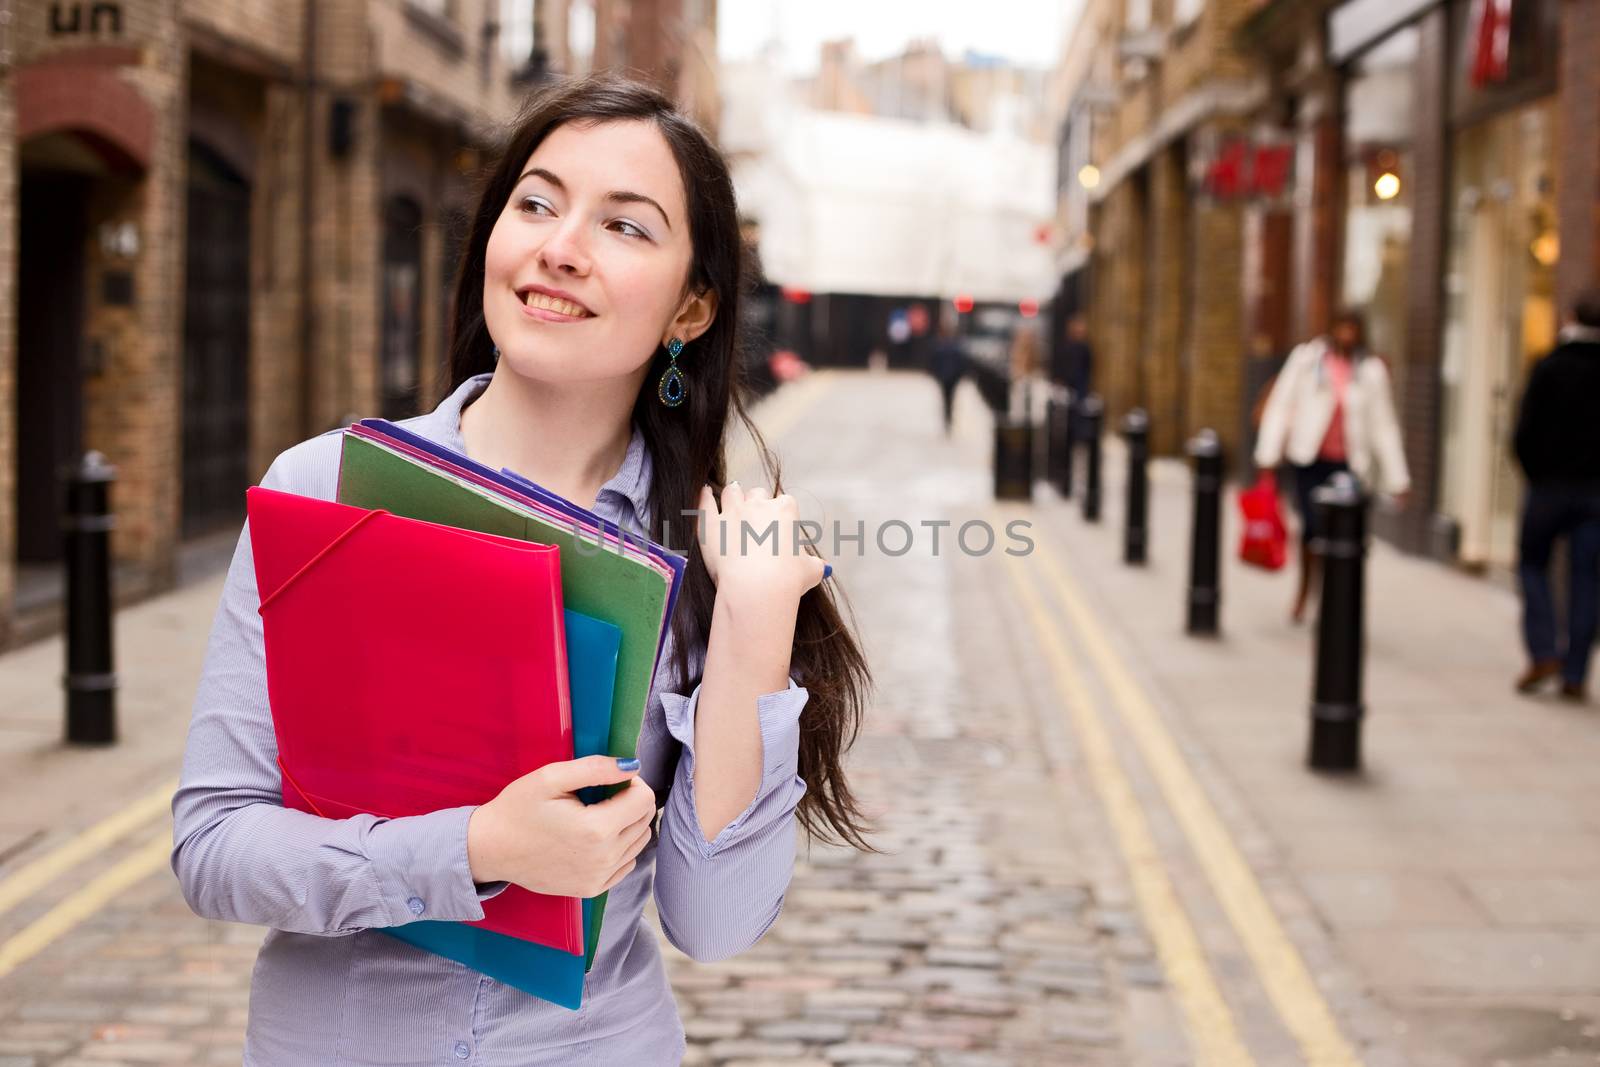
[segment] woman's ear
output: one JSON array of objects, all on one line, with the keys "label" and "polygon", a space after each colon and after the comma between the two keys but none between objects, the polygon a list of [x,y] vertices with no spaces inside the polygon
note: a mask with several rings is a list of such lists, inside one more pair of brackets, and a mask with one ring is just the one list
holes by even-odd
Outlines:
[{"label": "woman's ear", "polygon": [[714,320],[718,304],[715,292],[709,288],[690,294],[685,300],[672,324],[670,336],[681,338],[687,343],[696,339],[708,329]]}]

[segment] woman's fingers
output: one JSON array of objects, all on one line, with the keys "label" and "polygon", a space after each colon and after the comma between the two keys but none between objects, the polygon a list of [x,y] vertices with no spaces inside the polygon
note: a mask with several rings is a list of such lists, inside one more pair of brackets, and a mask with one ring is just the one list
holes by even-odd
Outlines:
[{"label": "woman's fingers", "polygon": [[623,846],[618,861],[633,859],[638,855],[649,842],[653,822],[653,818],[643,820],[623,835]]},{"label": "woman's fingers", "polygon": [[619,868],[602,887],[600,893],[608,892],[626,878],[634,869],[636,865],[636,860],[630,859]]}]

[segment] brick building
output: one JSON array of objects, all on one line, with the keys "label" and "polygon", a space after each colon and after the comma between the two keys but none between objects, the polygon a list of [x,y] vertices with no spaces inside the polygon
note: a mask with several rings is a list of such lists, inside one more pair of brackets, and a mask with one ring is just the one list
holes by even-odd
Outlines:
[{"label": "brick building", "polygon": [[1366,313],[1373,347],[1390,361],[1415,488],[1405,511],[1378,515],[1379,529],[1402,546],[1474,567],[1505,568],[1514,563],[1522,481],[1511,455],[1510,436],[1528,369],[1554,342],[1555,332],[1578,292],[1600,280],[1600,76],[1592,59],[1600,45],[1600,3],[1595,0],[1522,0],[1507,6],[1460,1],[1276,0],[1257,9],[1239,35],[1275,81],[1257,129],[1297,144],[1297,203],[1261,231],[1257,256],[1284,265],[1291,284],[1273,295],[1264,317],[1289,328],[1273,348],[1325,328],[1331,308],[1348,304]]},{"label": "brick building", "polygon": [[1089,305],[1097,354],[1097,384],[1114,414],[1138,404],[1151,409],[1155,447],[1171,452],[1200,425],[1218,429],[1238,471],[1247,468],[1252,408],[1291,345],[1325,329],[1336,307],[1353,305],[1367,315],[1371,345],[1390,362],[1415,489],[1403,509],[1378,511],[1376,529],[1403,547],[1476,567],[1505,567],[1514,561],[1521,479],[1510,453],[1510,435],[1529,365],[1547,350],[1574,296],[1600,279],[1600,76],[1592,59],[1600,43],[1600,0],[1341,0],[1089,0],[1064,50],[1055,90],[1061,165],[1057,312]]},{"label": "brick building", "polygon": [[404,416],[437,402],[441,385],[449,288],[480,155],[541,76],[620,67],[674,91],[702,120],[715,120],[715,0],[123,0],[114,3],[17,1],[0,6],[0,138],[0,647],[51,626],[60,596],[60,467],[89,448],[101,451],[120,471],[114,494],[119,597],[136,597],[173,584],[184,547],[230,537],[242,516],[243,494],[279,450],[356,415]]},{"label": "brick building", "polygon": [[1063,156],[1093,164],[1089,223],[1092,252],[1063,251],[1073,269],[1086,268],[1092,285],[1072,287],[1086,296],[1096,353],[1096,384],[1113,418],[1137,405],[1150,412],[1152,448],[1175,453],[1187,436],[1204,425],[1216,428],[1230,452],[1237,448],[1245,334],[1238,286],[1244,265],[1242,204],[1202,178],[1230,152],[1265,90],[1263,79],[1233,41],[1236,28],[1248,12],[1247,0],[1129,0],[1086,5],[1082,29],[1104,45],[1087,57],[1069,122],[1063,126]]}]

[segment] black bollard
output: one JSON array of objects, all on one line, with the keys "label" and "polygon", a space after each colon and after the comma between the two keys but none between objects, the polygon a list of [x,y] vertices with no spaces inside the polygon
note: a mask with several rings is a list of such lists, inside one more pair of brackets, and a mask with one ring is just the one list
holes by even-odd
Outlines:
[{"label": "black bollard", "polygon": [[1101,500],[1101,438],[1104,409],[1103,401],[1097,395],[1091,394],[1083,400],[1080,410],[1080,427],[1084,442],[1086,470],[1082,507],[1082,514],[1085,521],[1093,523],[1099,521]]},{"label": "black bollard", "polygon": [[1218,631],[1220,596],[1220,507],[1223,461],[1220,443],[1214,431],[1204,428],[1188,442],[1186,450],[1194,460],[1194,485],[1187,632],[1193,635],[1215,635]]},{"label": "black bollard", "polygon": [[1360,727],[1363,716],[1364,594],[1364,559],[1366,552],[1366,501],[1352,475],[1342,471],[1311,495],[1324,531],[1313,546],[1323,560],[1322,589],[1318,611],[1309,754],[1309,765],[1317,770],[1352,771],[1360,768]]},{"label": "black bollard", "polygon": [[1078,416],[1081,398],[1071,390],[1067,390],[1064,431],[1065,435],[1065,460],[1062,468],[1059,489],[1063,498],[1069,499],[1073,496],[1076,458],[1081,428]]},{"label": "black bollard", "polygon": [[117,474],[99,453],[90,451],[69,475],[64,526],[66,570],[66,740],[78,744],[110,744],[116,740],[115,694],[117,686],[113,657],[110,534],[115,522],[109,508],[109,492]]},{"label": "black bollard", "polygon": [[1003,414],[996,416],[993,461],[994,495],[996,500],[1031,500],[1032,488],[1032,455],[1034,446],[1033,429],[1027,418],[1013,418]]},{"label": "black bollard", "polygon": [[1045,480],[1062,492],[1063,484],[1070,485],[1070,472],[1068,468],[1071,458],[1070,444],[1067,437],[1068,427],[1069,395],[1064,387],[1056,386],[1051,389],[1046,411],[1045,434],[1046,441]]},{"label": "black bollard", "polygon": [[1122,433],[1127,443],[1128,463],[1124,533],[1124,559],[1126,564],[1137,565],[1147,562],[1148,475],[1148,443],[1149,421],[1145,410],[1136,408],[1128,413],[1122,421]]}]

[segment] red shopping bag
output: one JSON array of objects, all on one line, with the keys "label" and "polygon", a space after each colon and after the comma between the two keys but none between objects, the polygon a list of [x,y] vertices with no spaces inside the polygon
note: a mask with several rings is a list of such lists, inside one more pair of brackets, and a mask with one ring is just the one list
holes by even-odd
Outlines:
[{"label": "red shopping bag", "polygon": [[1243,562],[1269,570],[1278,570],[1285,565],[1287,558],[1287,531],[1280,509],[1274,474],[1264,470],[1253,487],[1239,491],[1238,500],[1243,520],[1243,528],[1238,555]]}]

